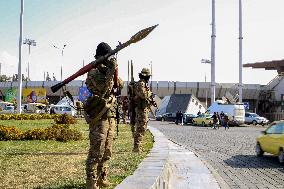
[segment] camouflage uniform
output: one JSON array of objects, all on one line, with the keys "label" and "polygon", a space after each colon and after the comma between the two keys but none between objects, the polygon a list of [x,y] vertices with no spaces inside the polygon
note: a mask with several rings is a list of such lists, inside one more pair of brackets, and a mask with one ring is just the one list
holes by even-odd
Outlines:
[{"label": "camouflage uniform", "polygon": [[122,103],[123,118],[123,123],[126,124],[127,114],[129,103],[127,98],[123,100]]},{"label": "camouflage uniform", "polygon": [[[135,101],[137,105],[135,109],[136,114],[135,125],[134,146],[133,151],[136,152],[141,152],[142,150],[142,143],[143,137],[147,128],[148,119],[149,109],[151,105],[151,99],[152,93],[149,88],[148,83],[148,81],[144,81],[146,80],[140,78],[140,80],[134,85]],[[144,76],[151,76],[150,73],[149,69],[145,68],[143,68],[140,74]]]},{"label": "camouflage uniform", "polygon": [[[90,115],[92,111],[86,111],[85,115],[87,114],[86,120],[89,124],[89,131],[90,146],[86,163],[86,189],[97,189],[102,186],[106,186],[110,184],[107,180],[108,169],[107,162],[110,158],[112,153],[112,143],[114,134],[115,124],[115,96],[113,91],[114,79],[116,64],[116,60],[113,56],[104,62],[104,65],[101,65],[97,68],[90,70],[87,77],[86,82],[87,87],[93,94],[93,96],[88,98],[86,106],[86,109],[93,104],[100,104],[96,102],[106,101],[110,106],[105,113],[104,112],[100,119],[96,119],[96,115]],[[100,107],[100,105],[96,105],[96,107]],[[88,99],[90,103],[88,105]]]}]

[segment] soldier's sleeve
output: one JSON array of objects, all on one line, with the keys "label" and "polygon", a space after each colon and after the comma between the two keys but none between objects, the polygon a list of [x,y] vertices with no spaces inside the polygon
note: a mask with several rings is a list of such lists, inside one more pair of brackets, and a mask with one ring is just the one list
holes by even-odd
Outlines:
[{"label": "soldier's sleeve", "polygon": [[113,87],[114,83],[114,78],[116,65],[117,65],[115,57],[110,57],[108,60],[107,65],[105,65],[109,68],[108,69],[106,73],[105,87],[102,92],[103,95],[107,94],[111,94],[110,93]]},{"label": "soldier's sleeve", "polygon": [[147,99],[150,98],[151,94],[151,92],[146,89],[146,84],[142,82],[138,82],[136,86],[136,92],[135,92],[137,96],[138,96],[143,99]]}]

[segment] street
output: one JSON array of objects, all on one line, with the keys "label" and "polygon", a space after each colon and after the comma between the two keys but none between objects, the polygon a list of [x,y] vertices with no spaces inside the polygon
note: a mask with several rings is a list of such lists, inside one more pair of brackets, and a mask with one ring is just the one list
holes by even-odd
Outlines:
[{"label": "street", "polygon": [[214,130],[208,127],[188,126],[180,126],[170,122],[150,121],[149,125],[150,125],[158,129],[172,141],[182,145],[197,154],[201,160],[205,161],[213,173],[215,173],[223,179],[228,186],[228,188],[247,188],[260,189],[267,188],[271,189],[278,188],[284,188],[284,166],[279,163],[277,158],[267,154],[260,158],[256,157],[254,148],[256,142],[256,138],[265,128],[261,126],[239,127],[232,127],[228,130],[224,130],[224,128]]}]

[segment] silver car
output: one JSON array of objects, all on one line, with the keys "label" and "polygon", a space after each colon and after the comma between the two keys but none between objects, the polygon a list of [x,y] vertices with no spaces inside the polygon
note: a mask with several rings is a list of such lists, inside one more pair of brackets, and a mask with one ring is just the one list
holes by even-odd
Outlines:
[{"label": "silver car", "polygon": [[250,124],[256,125],[259,124],[264,125],[268,123],[270,121],[264,117],[262,117],[255,113],[246,112],[245,115],[245,123]]}]

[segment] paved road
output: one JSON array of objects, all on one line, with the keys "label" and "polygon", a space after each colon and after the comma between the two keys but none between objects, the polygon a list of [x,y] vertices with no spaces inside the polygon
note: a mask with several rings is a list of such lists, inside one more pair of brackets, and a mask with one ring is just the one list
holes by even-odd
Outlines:
[{"label": "paved road", "polygon": [[200,156],[201,159],[205,160],[209,167],[213,168],[213,172],[217,173],[224,180],[228,187],[233,189],[240,188],[262,189],[267,188],[271,189],[278,188],[284,189],[284,166],[278,163],[277,158],[267,154],[261,158],[256,157],[255,154],[254,149],[256,138],[264,128],[260,127],[233,127],[225,131],[223,127],[218,130],[213,130],[212,128],[208,128],[193,126],[178,126],[172,123],[153,121],[148,124],[158,129],[171,140],[186,147]]}]

